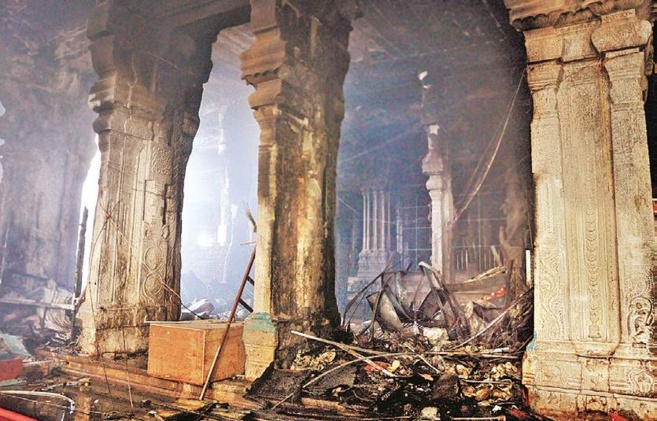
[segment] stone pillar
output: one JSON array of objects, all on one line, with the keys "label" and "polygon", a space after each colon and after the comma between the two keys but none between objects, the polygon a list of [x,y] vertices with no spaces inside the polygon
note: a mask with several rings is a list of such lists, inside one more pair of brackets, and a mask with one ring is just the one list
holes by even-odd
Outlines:
[{"label": "stone pillar", "polygon": [[[73,291],[82,188],[95,148],[92,128],[93,114],[85,105],[93,69],[88,62],[87,40],[81,27],[59,32],[53,37],[39,34],[40,29],[25,25],[17,32],[3,35],[3,58],[0,62],[0,96],[5,112],[0,118],[0,152],[2,163],[0,170],[0,270],[4,286],[23,285],[32,280],[28,275],[55,280],[60,287]],[[35,4],[31,13],[41,13],[40,6]],[[25,39],[35,40],[26,49]]]},{"label": "stone pillar", "polygon": [[371,224],[370,217],[370,196],[363,191],[363,239],[362,250],[369,250],[370,246],[370,228]]},{"label": "stone pillar", "polygon": [[339,320],[334,290],[334,234],[336,165],[341,122],[344,114],[343,83],[349,65],[348,40],[351,28],[349,2],[259,0],[252,1],[251,24],[257,41],[242,55],[242,77],[257,90],[248,98],[261,129],[258,184],[258,228],[254,312],[245,324],[244,339],[247,354],[246,378],[257,378],[273,360],[279,367],[287,367],[294,358],[300,339],[289,333],[290,329],[309,330],[324,334],[338,324]]},{"label": "stone pillar", "polygon": [[[404,230],[403,212],[400,206],[396,206],[395,209],[396,239],[395,246],[395,250],[398,255],[403,257],[406,256],[405,238],[406,234]],[[400,267],[407,267],[408,263],[407,261],[403,260]]]},{"label": "stone pillar", "polygon": [[356,293],[385,269],[391,254],[391,235],[390,226],[392,222],[391,208],[390,204],[391,200],[390,192],[386,188],[380,187],[366,187],[362,189],[363,199],[363,211],[364,231],[362,249],[359,254],[358,271],[357,275],[358,281],[352,285],[351,294]]},{"label": "stone pillar", "polygon": [[359,240],[358,235],[361,230],[362,223],[353,213],[353,208],[346,204],[352,202],[345,199],[352,196],[351,192],[343,192],[340,199],[336,205],[337,209],[336,218],[335,240],[336,246],[335,245],[336,278],[335,283],[337,304],[341,313],[343,311],[348,301],[348,279],[354,268],[354,256]]},{"label": "stone pillar", "polygon": [[[535,312],[535,336],[525,355],[523,381],[530,391],[532,406],[541,413],[558,417],[586,410],[614,411],[619,409],[632,410],[642,419],[652,419],[657,413],[657,383],[654,376],[656,357],[648,350],[655,298],[651,296],[653,225],[647,141],[643,102],[646,62],[650,66],[651,23],[647,19],[649,2],[632,1],[596,3],[583,10],[540,10],[546,4],[524,7],[521,0],[506,0],[514,26],[524,30],[528,60],[528,80],[534,102],[534,117],[531,127],[532,159],[536,196],[536,237],[534,255]],[[558,21],[559,28],[550,26]]]},{"label": "stone pillar", "polygon": [[[529,195],[526,189],[530,178],[524,176],[525,172],[520,160],[517,157],[507,169],[504,176],[505,186],[505,199],[501,207],[506,219],[504,226],[499,228],[500,249],[508,272],[509,286],[507,293],[507,302],[511,303],[528,289],[523,270],[527,243],[528,221],[530,210]],[[527,143],[527,136],[517,136],[513,145],[515,150],[523,150]],[[520,141],[525,145],[519,145]]]},{"label": "stone pillar", "polygon": [[183,32],[175,30],[154,19],[136,3],[105,1],[95,7],[89,20],[88,30],[94,67],[100,78],[91,90],[90,104],[99,115],[93,126],[99,137],[101,160],[99,195],[93,232],[89,281],[85,302],[80,312],[83,329],[80,343],[83,351],[90,354],[135,352],[147,349],[148,320],[177,320],[180,311],[179,288],[182,191],[186,164],[198,125],[198,114],[203,84],[209,76],[212,35],[198,40]]},{"label": "stone pillar", "polygon": [[421,121],[426,130],[428,142],[428,152],[422,162],[423,173],[429,177],[426,185],[431,199],[431,220],[432,238],[431,242],[432,250],[431,264],[440,271],[447,282],[451,282],[451,249],[452,233],[455,214],[451,181],[451,170],[449,158],[449,145],[448,140],[440,130],[438,119],[449,117],[449,112],[446,108],[441,93],[445,88],[440,86],[433,72],[424,71],[418,75],[422,88],[422,104]]},{"label": "stone pillar", "polygon": [[449,166],[447,139],[440,136],[440,130],[437,124],[426,125],[428,140],[428,152],[422,162],[423,173],[429,177],[426,185],[431,199],[431,226],[432,234],[431,239],[432,253],[431,262],[434,267],[441,271],[445,280],[450,283],[451,269],[451,245],[452,229],[454,218],[454,209],[451,182],[451,172]]}]

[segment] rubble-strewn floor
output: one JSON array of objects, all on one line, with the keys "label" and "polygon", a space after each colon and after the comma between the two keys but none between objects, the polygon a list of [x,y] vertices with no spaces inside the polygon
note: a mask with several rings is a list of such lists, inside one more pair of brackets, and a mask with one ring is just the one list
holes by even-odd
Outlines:
[{"label": "rubble-strewn floor", "polygon": [[[254,384],[250,394],[254,398],[277,406],[283,402],[303,402],[302,397],[333,402],[342,409],[362,418],[370,417],[400,419],[448,420],[453,419],[543,419],[530,413],[521,383],[520,370],[521,354],[481,351],[471,346],[459,351],[435,351],[429,343],[389,336],[386,340],[376,340],[374,350],[339,344],[297,355],[293,371],[274,370]],[[279,411],[283,415],[289,412]]]},{"label": "rubble-strewn floor", "polygon": [[[422,289],[401,272],[385,274],[378,292],[363,290],[359,300],[369,302],[371,309],[369,319],[356,321],[346,309],[345,325],[330,338],[318,337],[308,332],[291,331],[292,335],[303,338],[299,343],[294,361],[288,361],[285,370],[270,368],[253,384],[238,378],[213,383],[205,394],[201,386],[149,375],[147,355],[108,355],[96,359],[77,354],[73,346],[27,349],[19,336],[2,335],[0,361],[9,361],[7,367],[17,358],[23,365],[21,377],[0,376],[0,406],[43,421],[84,420],[360,420],[487,421],[548,421],[531,411],[526,390],[521,383],[522,355],[532,337],[533,291],[530,287],[511,302],[505,290],[488,281],[504,274],[499,267],[473,280],[489,282],[494,288],[475,301],[463,297],[482,296],[483,292],[466,283],[448,288],[441,284],[439,275],[428,272]],[[637,421],[631,414],[580,414],[577,419],[592,420]],[[182,353],[177,356],[166,348],[150,357],[172,361],[183,357],[191,344],[179,339]],[[465,296],[456,288],[471,288]]]},{"label": "rubble-strewn floor", "polygon": [[[360,360],[333,346],[329,345],[298,355],[295,370],[273,370],[253,386],[248,400],[241,397],[249,390],[249,384],[238,379],[215,383],[203,402],[197,400],[200,388],[146,376],[143,356],[122,360],[99,361],[80,356],[40,351],[40,361],[33,361],[18,381],[0,387],[0,407],[15,410],[39,420],[284,420],[453,420],[457,421],[496,420],[544,420],[525,408],[526,399],[519,381],[519,359],[508,355],[488,355],[473,348],[453,353],[424,352],[416,348],[413,352],[386,352],[368,355],[369,362]],[[632,420],[631,416],[600,414],[580,414],[579,420]],[[7,395],[3,393],[10,389],[38,393],[23,395]],[[418,343],[398,342],[400,348],[417,347]],[[389,342],[379,341],[377,346],[390,346]],[[47,396],[36,396],[40,393],[54,394]]]}]

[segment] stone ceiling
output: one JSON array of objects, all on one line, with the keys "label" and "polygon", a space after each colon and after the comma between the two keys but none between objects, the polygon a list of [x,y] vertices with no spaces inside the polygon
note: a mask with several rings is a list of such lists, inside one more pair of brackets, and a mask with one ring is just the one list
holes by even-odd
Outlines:
[{"label": "stone ceiling", "polygon": [[11,48],[18,52],[23,48],[32,52],[56,38],[62,31],[66,32],[85,24],[89,13],[96,0],[66,0],[66,6],[62,7],[62,0],[3,0],[0,4],[0,33],[2,37],[2,48]]},{"label": "stone ceiling", "polygon": [[[359,0],[364,16],[355,22],[350,44],[352,63],[346,86],[348,107],[361,107],[379,103],[405,106],[416,101],[420,89],[416,74],[423,70],[432,70],[448,78],[456,74],[469,73],[489,74],[493,70],[522,67],[524,56],[521,37],[508,22],[508,13],[501,0]],[[27,51],[36,50],[66,30],[82,26],[96,0],[66,0],[66,7],[61,7],[61,0],[4,0],[0,6],[0,20],[3,48]],[[248,24],[223,31],[219,38],[213,56],[216,65],[221,71],[213,74],[229,85],[239,84],[239,55],[253,40]]]},{"label": "stone ceiling", "polygon": [[[511,27],[503,0],[360,0],[363,17],[355,21],[350,43],[352,62],[345,86],[346,108],[342,145],[347,156],[363,153],[365,147],[381,147],[380,154],[400,149],[394,138],[414,138],[403,150],[409,157],[396,156],[403,161],[418,154],[425,146],[419,121],[421,89],[417,76],[419,72],[427,70],[436,83],[442,84],[445,106],[442,126],[455,137],[466,154],[477,155],[476,149],[467,145],[478,132],[486,139],[499,120],[524,66],[524,51],[521,35]],[[0,5],[1,57],[4,49],[31,55],[64,32],[82,28],[95,0],[66,0],[66,7],[61,7],[61,0],[4,0]],[[217,113],[234,101],[243,101],[251,91],[239,78],[239,56],[254,40],[247,24],[222,31],[213,51],[214,71],[205,89],[207,113]],[[78,61],[81,67],[89,61],[89,54],[84,54]]]},{"label": "stone ceiling", "polygon": [[[445,83],[446,102],[463,110],[471,106],[480,107],[484,98],[508,96],[515,86],[518,75],[524,67],[524,49],[521,35],[508,24],[508,13],[501,0],[360,0],[363,17],[355,21],[350,43],[352,62],[345,86],[347,113],[344,126],[345,134],[378,128],[385,130],[419,121],[421,88],[417,76],[423,70],[432,71],[434,77]],[[248,24],[223,31],[220,35],[213,54],[215,66],[221,70],[212,73],[216,88],[211,89],[225,99],[231,91],[244,96],[239,80],[239,55],[253,40]],[[456,124],[460,117],[449,114],[448,118]],[[351,141],[348,135],[344,141]]]},{"label": "stone ceiling", "polygon": [[[508,22],[508,13],[501,0],[359,0],[364,16],[355,22],[350,41],[352,61],[346,87],[347,98],[356,106],[382,99],[389,103],[390,96],[396,100],[408,96],[416,97],[420,86],[417,79],[419,71],[432,69],[444,75],[467,73],[488,73],[496,69],[518,68],[524,66],[524,51],[521,35],[514,30]],[[239,73],[239,55],[253,40],[248,24],[225,30],[220,35],[213,54],[215,65],[222,68],[221,74],[215,73],[215,77],[225,77],[233,83]]]},{"label": "stone ceiling", "polygon": [[460,70],[480,71],[492,65],[519,61],[523,59],[521,36],[509,25],[507,12],[500,0],[360,0],[364,16],[354,23],[354,31],[351,38],[352,70],[359,73],[394,75],[405,74],[409,67],[417,69],[424,66],[430,66],[441,71]]}]

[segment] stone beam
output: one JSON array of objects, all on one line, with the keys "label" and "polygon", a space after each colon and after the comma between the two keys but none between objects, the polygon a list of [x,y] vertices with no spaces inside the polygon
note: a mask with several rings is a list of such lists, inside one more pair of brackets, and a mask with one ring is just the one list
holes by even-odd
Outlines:
[{"label": "stone beam", "polygon": [[83,330],[80,342],[83,351],[90,354],[135,352],[147,349],[148,320],[177,320],[180,309],[179,297],[181,214],[185,169],[199,121],[198,116],[203,84],[207,81],[211,67],[211,46],[220,28],[212,27],[213,34],[200,33],[197,27],[192,36],[184,30],[172,28],[136,9],[137,5],[123,2],[103,1],[93,10],[88,27],[93,63],[100,80],[91,89],[90,104],[99,115],[93,126],[99,137],[101,161],[99,196],[93,233],[89,282],[85,302],[80,312]]},{"label": "stone beam", "polygon": [[168,26],[173,27],[180,27],[215,16],[227,14],[231,14],[238,10],[241,13],[245,13],[248,19],[250,4],[249,0],[196,0],[192,2],[185,0],[157,0],[157,7],[155,13],[155,18],[166,21]]},{"label": "stone beam", "polygon": [[297,339],[288,332],[292,329],[305,330],[326,334],[339,323],[334,288],[334,235],[336,166],[341,123],[344,113],[343,85],[350,59],[347,49],[352,16],[349,1],[305,1],[253,0],[250,21],[257,40],[242,56],[242,77],[257,90],[248,98],[261,129],[258,184],[258,228],[254,312],[245,324],[244,337],[247,355],[246,376],[251,379],[258,377],[275,358],[279,367],[287,367],[295,357]]},{"label": "stone beam", "polygon": [[[535,313],[535,336],[525,355],[523,381],[530,391],[532,405],[541,413],[558,417],[583,411],[633,410],[640,419],[652,419],[657,413],[657,383],[653,377],[657,358],[649,351],[655,298],[652,294],[652,248],[654,236],[646,126],[643,101],[646,84],[645,71],[652,66],[651,48],[652,26],[646,12],[646,3],[610,1],[603,6],[593,2],[586,2],[593,13],[588,20],[556,27],[551,26],[524,31],[529,64],[527,74],[534,102],[534,114],[531,127],[532,161],[536,198],[536,233],[534,255]],[[507,5],[518,6],[521,2],[508,1]]]}]

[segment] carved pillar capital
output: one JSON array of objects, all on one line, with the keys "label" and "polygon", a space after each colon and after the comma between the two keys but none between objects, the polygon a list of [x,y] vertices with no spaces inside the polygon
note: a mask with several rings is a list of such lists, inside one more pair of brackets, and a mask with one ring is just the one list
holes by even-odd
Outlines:
[{"label": "carved pillar capital", "polygon": [[645,48],[652,36],[652,24],[646,19],[637,14],[636,10],[630,9],[625,11],[601,16],[600,20],[600,24],[592,33],[591,40],[597,51],[602,52],[608,52],[635,47]]},{"label": "carved pillar capital", "polygon": [[585,22],[610,13],[627,10],[635,10],[647,18],[650,14],[652,1],[648,0],[567,0],[503,0],[509,12],[511,25],[520,30],[528,30],[556,26],[565,26]]},{"label": "carved pillar capital", "polygon": [[540,63],[555,60],[564,63],[588,59],[595,59],[622,49],[639,48],[651,55],[653,49],[647,44],[652,34],[652,26],[647,17],[637,9],[630,8],[626,10],[611,12],[575,23],[559,26],[547,26],[524,31],[528,63]]},{"label": "carved pillar capital", "polygon": [[424,174],[430,177],[436,176],[438,177],[449,176],[450,171],[447,164],[448,154],[448,147],[446,139],[440,137],[440,129],[438,125],[431,125],[426,127],[428,143],[428,150],[427,154],[422,161],[422,170]]}]

